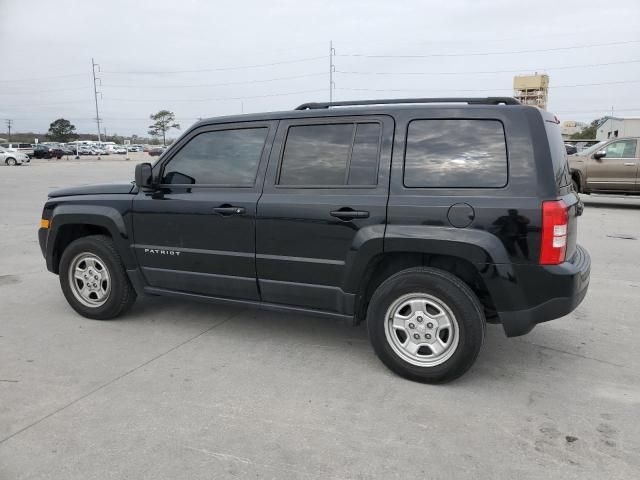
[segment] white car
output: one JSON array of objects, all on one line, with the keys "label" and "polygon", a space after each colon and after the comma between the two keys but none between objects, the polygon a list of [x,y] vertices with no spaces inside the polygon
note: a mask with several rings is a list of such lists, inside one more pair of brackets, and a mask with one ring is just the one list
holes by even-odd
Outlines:
[{"label": "white car", "polygon": [[17,149],[0,148],[0,161],[6,165],[11,166],[21,165],[30,163],[30,159],[28,155],[16,150]]}]

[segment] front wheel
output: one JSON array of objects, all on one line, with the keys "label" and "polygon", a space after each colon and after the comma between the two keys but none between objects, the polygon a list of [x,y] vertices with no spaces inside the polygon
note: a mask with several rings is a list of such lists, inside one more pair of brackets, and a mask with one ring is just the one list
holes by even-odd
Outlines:
[{"label": "front wheel", "polygon": [[445,271],[433,268],[418,267],[402,271],[385,280],[376,290],[369,305],[367,319],[370,340],[377,355],[386,366],[396,373],[411,380],[427,383],[445,383],[461,376],[473,365],[483,344],[485,329],[485,319],[482,307],[476,296],[467,285],[457,277]]},{"label": "front wheel", "polygon": [[76,239],[64,251],[60,262],[59,277],[62,290],[70,306],[80,314],[88,318],[103,320],[109,320],[122,314],[133,304],[136,298],[136,294],[128,278],[123,264],[111,239],[102,235],[94,235]]},{"label": "front wheel", "polygon": [[17,163],[15,159],[13,158],[7,158],[6,160],[6,164],[9,166],[16,166]]}]

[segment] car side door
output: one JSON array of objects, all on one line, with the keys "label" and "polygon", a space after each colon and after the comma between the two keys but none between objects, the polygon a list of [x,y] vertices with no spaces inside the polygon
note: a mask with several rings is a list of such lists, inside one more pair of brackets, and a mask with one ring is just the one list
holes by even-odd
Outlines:
[{"label": "car side door", "polygon": [[[591,155],[588,160],[587,169],[587,185],[589,190],[610,191],[632,191],[635,189],[639,160],[638,156],[637,140],[633,139],[624,139],[620,140],[615,140],[605,145],[599,150]],[[598,152],[604,152],[604,156],[599,158]]]},{"label": "car side door", "polygon": [[359,278],[353,278],[360,262],[382,252],[388,194],[388,180],[394,123],[390,116],[359,116],[355,117],[329,117],[281,120],[271,154],[263,194],[258,204],[256,235],[256,264],[261,295],[264,302],[297,306],[348,315],[352,314]]},{"label": "car side door", "polygon": [[267,121],[209,125],[197,128],[185,136],[163,156],[153,169],[153,175],[160,180],[158,187],[150,191],[140,191],[133,202],[134,250],[146,282],[151,288],[217,297],[259,300],[255,264],[255,218],[257,201],[260,195],[267,159],[277,122]]}]

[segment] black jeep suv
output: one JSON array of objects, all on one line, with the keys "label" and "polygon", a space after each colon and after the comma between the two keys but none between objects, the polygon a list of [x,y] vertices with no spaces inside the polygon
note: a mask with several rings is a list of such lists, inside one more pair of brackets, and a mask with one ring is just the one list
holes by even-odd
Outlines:
[{"label": "black jeep suv", "polygon": [[84,317],[105,320],[119,316],[133,304],[137,294],[146,293],[253,306],[367,322],[370,339],[376,353],[390,369],[410,379],[432,383],[449,381],[463,374],[475,361],[485,338],[485,322],[501,323],[507,336],[525,335],[538,323],[567,315],[584,299],[589,282],[590,258],[577,243],[577,219],[583,208],[572,186],[558,120],[551,114],[508,98],[384,100],[304,104],[293,111],[207,119],[194,124],[153,166],[145,162],[136,166],[135,183],[76,187],[53,191],[45,205],[38,237],[49,270],[59,275],[62,290],[69,304]]}]

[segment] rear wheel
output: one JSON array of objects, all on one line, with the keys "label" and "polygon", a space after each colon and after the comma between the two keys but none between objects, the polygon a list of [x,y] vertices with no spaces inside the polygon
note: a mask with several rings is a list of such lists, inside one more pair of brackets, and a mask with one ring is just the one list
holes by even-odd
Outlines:
[{"label": "rear wheel", "polygon": [[106,320],[114,318],[125,312],[135,302],[136,294],[127,276],[126,271],[111,239],[102,235],[94,235],[80,238],[72,242],[63,252],[60,264],[59,277],[62,290],[69,304],[79,313],[88,318]]},{"label": "rear wheel", "polygon": [[386,366],[399,375],[412,380],[428,383],[444,383],[459,377],[467,371],[476,360],[484,340],[485,320],[482,307],[476,296],[464,282],[448,272],[433,268],[417,267],[400,272],[385,280],[374,293],[368,309],[367,320],[370,340],[377,355]]}]

